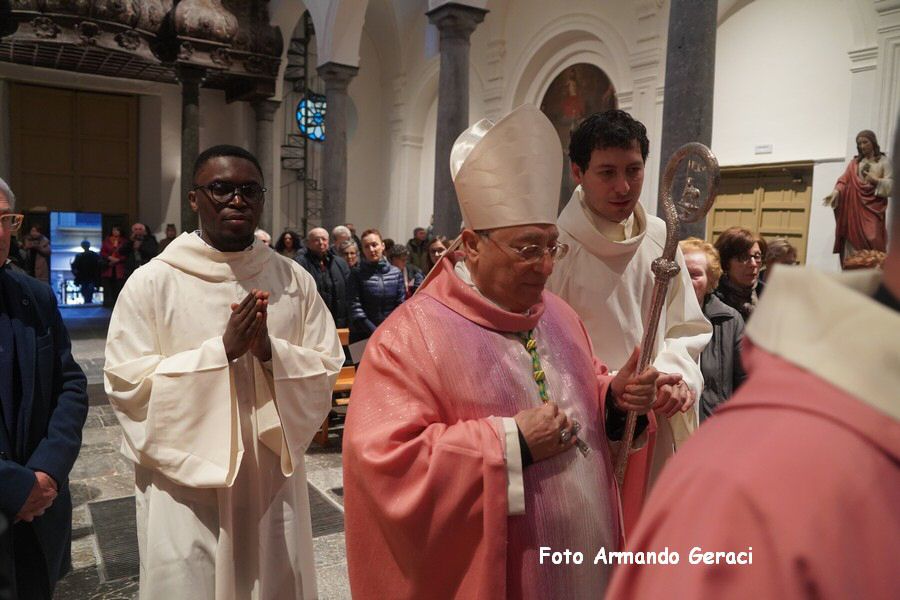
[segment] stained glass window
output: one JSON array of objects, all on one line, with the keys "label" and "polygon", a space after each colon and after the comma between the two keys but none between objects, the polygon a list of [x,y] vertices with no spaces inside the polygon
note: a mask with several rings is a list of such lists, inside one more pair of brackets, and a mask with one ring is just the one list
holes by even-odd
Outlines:
[{"label": "stained glass window", "polygon": [[317,141],[323,141],[325,137],[326,96],[318,94],[309,93],[297,104],[296,115],[296,120],[301,133],[308,138]]}]

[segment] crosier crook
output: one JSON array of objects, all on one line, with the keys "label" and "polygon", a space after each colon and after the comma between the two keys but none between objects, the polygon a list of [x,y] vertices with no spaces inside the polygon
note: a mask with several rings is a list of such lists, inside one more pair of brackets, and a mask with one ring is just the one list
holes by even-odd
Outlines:
[{"label": "crosier crook", "polygon": [[[678,227],[681,222],[692,223],[704,218],[715,200],[720,179],[720,172],[717,160],[708,147],[695,141],[681,146],[672,156],[666,166],[661,194],[667,231],[663,255],[652,262],[651,269],[655,277],[651,306],[645,323],[637,372],[642,373],[649,365],[652,359],[659,322],[670,280],[679,273],[680,268],[675,259],[678,242]],[[623,484],[629,455],[635,432],[637,413],[629,410],[619,453],[616,458],[615,474],[620,490]],[[677,204],[672,197],[675,175],[682,162],[693,155],[700,161],[688,160],[688,173],[683,191]],[[705,171],[707,183],[707,198],[701,202],[701,191],[694,186],[690,172]]]}]

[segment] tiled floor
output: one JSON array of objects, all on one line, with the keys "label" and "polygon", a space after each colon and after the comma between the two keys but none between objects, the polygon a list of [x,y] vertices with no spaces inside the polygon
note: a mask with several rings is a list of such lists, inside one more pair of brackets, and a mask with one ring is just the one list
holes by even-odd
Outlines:
[{"label": "tiled floor", "polygon": [[[109,312],[96,308],[62,308],[73,342],[73,354],[88,376],[91,405],[84,431],[82,449],[71,475],[74,508],[73,521],[73,571],[59,583],[54,597],[59,600],[124,600],[138,597],[137,578],[133,576],[104,582],[103,557],[99,550],[89,508],[89,503],[134,495],[132,465],[119,454],[120,429],[102,389],[103,353]],[[350,598],[344,544],[344,535],[342,531],[313,539],[320,599]],[[306,462],[308,479],[334,507],[342,512],[342,480],[340,439],[333,434],[329,448],[320,448],[314,444],[308,453]]]}]

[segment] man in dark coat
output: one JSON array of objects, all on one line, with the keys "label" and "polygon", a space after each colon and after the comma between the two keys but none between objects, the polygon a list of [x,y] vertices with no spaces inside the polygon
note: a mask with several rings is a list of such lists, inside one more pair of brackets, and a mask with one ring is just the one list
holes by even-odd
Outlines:
[{"label": "man in dark coat", "polygon": [[146,225],[139,223],[134,223],[131,228],[131,235],[129,241],[123,245],[122,254],[124,255],[125,275],[126,279],[138,268],[148,262],[158,254],[158,243],[155,237],[149,231]]},{"label": "man in dark coat", "polygon": [[315,228],[309,231],[306,243],[307,251],[295,259],[314,277],[318,292],[328,307],[338,328],[348,327],[348,317],[349,309],[347,293],[347,283],[350,276],[350,269],[345,260],[335,254],[334,250],[328,247],[329,238],[327,230],[320,228]]},{"label": "man in dark coat", "polygon": [[418,227],[414,229],[413,236],[407,243],[409,254],[409,263],[415,266],[423,272],[427,272],[428,262],[428,252],[429,240],[427,232],[424,228]]},{"label": "man in dark coat", "polygon": [[71,270],[74,276],[75,284],[79,286],[85,304],[91,304],[93,301],[93,295],[96,288],[100,283],[100,275],[101,265],[100,256],[95,252],[90,249],[90,242],[85,240],[80,244],[83,249],[83,253],[75,257],[71,265]]},{"label": "man in dark coat", "polygon": [[[71,355],[71,343],[59,312],[54,294],[47,285],[4,267],[0,269],[0,512],[11,525],[11,535],[0,552],[0,572],[14,572],[14,594],[21,600],[51,598],[56,581],[70,569],[72,507],[68,479],[81,445],[81,435],[88,409],[85,376]],[[12,214],[14,198],[8,186],[0,179],[0,265],[5,263],[12,231],[21,225],[21,215]]]}]

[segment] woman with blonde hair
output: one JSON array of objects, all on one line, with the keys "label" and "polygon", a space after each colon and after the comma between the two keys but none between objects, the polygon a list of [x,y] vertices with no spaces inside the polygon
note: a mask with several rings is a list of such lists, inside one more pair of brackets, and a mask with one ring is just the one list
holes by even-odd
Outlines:
[{"label": "woman with blonde hair", "polygon": [[727,400],[744,380],[746,376],[740,361],[740,342],[743,334],[744,322],[738,311],[727,305],[712,292],[718,286],[722,271],[718,253],[712,245],[697,238],[689,238],[680,242],[686,266],[703,313],[711,323],[713,328],[712,338],[701,354],[700,365],[705,384],[700,399],[700,422],[711,416],[718,406]]}]

